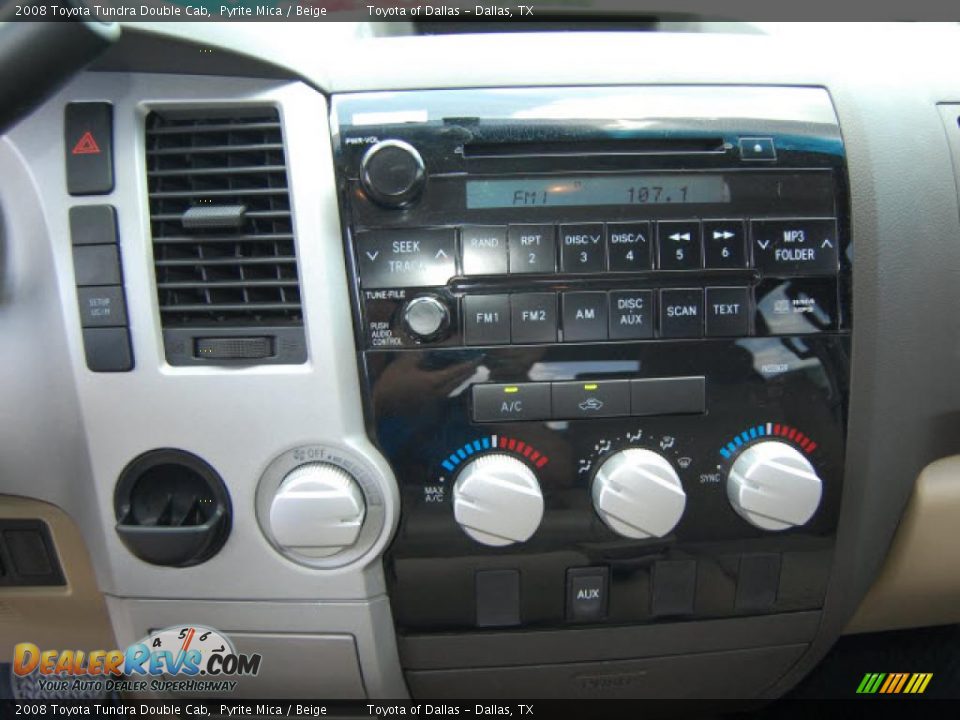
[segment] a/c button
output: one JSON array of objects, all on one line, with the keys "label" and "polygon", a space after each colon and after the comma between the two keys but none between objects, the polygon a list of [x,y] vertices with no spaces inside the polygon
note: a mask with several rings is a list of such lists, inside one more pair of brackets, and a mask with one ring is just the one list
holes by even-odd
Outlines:
[{"label": "a/c button", "polygon": [[521,421],[550,419],[551,403],[550,383],[518,383],[516,384],[481,384],[473,386],[473,416],[475,422],[498,422]]}]

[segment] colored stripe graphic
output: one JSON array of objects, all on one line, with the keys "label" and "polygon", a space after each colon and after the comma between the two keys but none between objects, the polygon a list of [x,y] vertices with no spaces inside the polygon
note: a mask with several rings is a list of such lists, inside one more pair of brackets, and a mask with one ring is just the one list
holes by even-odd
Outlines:
[{"label": "colored stripe graphic", "polygon": [[856,694],[923,694],[932,679],[932,673],[866,673],[861,680],[856,690]]}]

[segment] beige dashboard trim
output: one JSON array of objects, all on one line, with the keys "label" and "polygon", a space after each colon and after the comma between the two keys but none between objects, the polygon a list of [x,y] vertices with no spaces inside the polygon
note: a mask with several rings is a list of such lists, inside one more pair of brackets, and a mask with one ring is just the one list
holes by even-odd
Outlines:
[{"label": "beige dashboard trim", "polygon": [[883,568],[845,632],[854,633],[954,623],[960,622],[960,489],[960,455],[937,460],[925,468],[917,479],[912,497],[905,511]]},{"label": "beige dashboard trim", "polygon": [[114,635],[102,593],[99,589],[84,541],[77,527],[70,517],[56,506],[37,500],[0,494],[0,518],[42,519],[49,527],[67,584],[57,587],[0,588],[0,663],[12,660],[15,644],[30,641],[43,649],[111,649],[115,647]]}]

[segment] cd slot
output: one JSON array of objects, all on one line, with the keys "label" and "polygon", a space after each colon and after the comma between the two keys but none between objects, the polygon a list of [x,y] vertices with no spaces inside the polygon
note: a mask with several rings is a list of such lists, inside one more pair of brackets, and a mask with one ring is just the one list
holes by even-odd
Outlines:
[{"label": "cd slot", "polygon": [[466,144],[463,149],[464,158],[480,158],[592,156],[685,155],[724,154],[726,148],[722,137],[659,137],[655,138],[635,138],[619,140],[596,140],[513,142],[490,142]]}]

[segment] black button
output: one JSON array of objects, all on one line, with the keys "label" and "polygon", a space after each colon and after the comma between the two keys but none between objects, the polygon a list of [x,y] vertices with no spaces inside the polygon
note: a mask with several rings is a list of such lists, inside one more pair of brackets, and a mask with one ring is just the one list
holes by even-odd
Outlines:
[{"label": "black button", "polygon": [[553,293],[527,293],[510,295],[511,319],[511,334],[513,343],[557,342],[557,296]]},{"label": "black button", "polygon": [[650,224],[646,222],[608,224],[607,228],[609,263],[609,270],[614,271],[645,271],[651,269],[651,245]]},{"label": "black button", "polygon": [[837,326],[837,283],[832,279],[763,280],[756,290],[756,331],[758,335],[782,335],[811,334],[835,330]]},{"label": "black button", "polygon": [[505,344],[510,342],[510,303],[508,295],[477,295],[464,297],[463,302],[465,345],[484,345]]},{"label": "black button", "polygon": [[561,262],[562,271],[570,273],[602,272],[605,268],[605,258],[604,227],[600,222],[592,224],[564,225],[560,228]]},{"label": "black button", "polygon": [[653,293],[650,289],[636,291],[619,291],[610,293],[610,314],[609,333],[610,339],[645,339],[653,337]]},{"label": "black button", "polygon": [[723,269],[728,268],[742,268],[746,266],[744,222],[740,220],[704,220],[702,224],[705,250],[705,264],[707,268]]},{"label": "black button", "polygon": [[706,336],[716,336],[739,337],[749,335],[750,325],[750,293],[749,288],[707,288],[705,305],[706,329]]},{"label": "black button", "polygon": [[663,338],[680,338],[701,337],[703,333],[703,289],[671,289],[661,291],[660,306],[660,333]]},{"label": "black button", "polygon": [[565,342],[603,340],[607,338],[608,320],[607,297],[604,292],[569,292],[562,295],[563,317],[563,338]]},{"label": "black button", "polygon": [[567,569],[567,620],[572,621],[589,622],[603,620],[607,614],[608,594],[608,578],[609,572],[607,568],[586,567]]},{"label": "black button", "polygon": [[128,328],[116,327],[107,328],[90,328],[82,330],[87,367],[92,371],[99,372],[116,372],[129,371],[133,365]]},{"label": "black button", "polygon": [[65,109],[65,136],[67,188],[71,195],[107,194],[113,190],[114,184],[112,146],[112,104],[100,102],[68,103]]},{"label": "black button", "polygon": [[838,272],[839,255],[836,222],[832,219],[751,220],[751,235],[755,266],[766,274],[786,276],[818,274],[834,274]]},{"label": "black button", "polygon": [[194,357],[211,360],[240,360],[263,359],[274,355],[273,344],[273,338],[267,337],[222,337],[204,338],[195,338],[194,351]]},{"label": "black button", "polygon": [[74,247],[73,254],[76,286],[105,285],[121,285],[122,279],[118,247],[114,245],[93,245]]},{"label": "black button", "polygon": [[705,412],[705,377],[701,376],[686,377],[638,379],[630,380],[631,416],[647,416],[681,414],[701,414]]},{"label": "black button", "polygon": [[699,221],[692,220],[688,221],[665,221],[657,223],[659,268],[666,270],[682,270],[699,269],[701,265],[701,230]]},{"label": "black button", "polygon": [[773,139],[768,137],[744,137],[739,140],[740,151],[742,160],[749,161],[771,161],[776,159],[776,154],[775,145]]},{"label": "black button", "polygon": [[475,576],[476,606],[476,622],[478,627],[512,626],[520,624],[520,575],[518,570],[488,570],[477,572]]},{"label": "black button", "polygon": [[107,205],[83,205],[70,208],[69,217],[72,245],[117,244],[116,212],[113,206]]},{"label": "black button", "polygon": [[127,318],[123,289],[119,284],[114,286],[91,286],[78,288],[78,302],[81,318],[81,327],[107,327],[126,326]]},{"label": "black button", "polygon": [[464,275],[506,274],[508,270],[508,256],[506,228],[502,226],[465,226],[461,231],[462,261]]},{"label": "black button", "polygon": [[45,543],[43,534],[36,530],[11,530],[3,531],[3,539],[15,570],[20,576],[45,576],[54,574],[54,567]]},{"label": "black button", "polygon": [[540,383],[494,384],[479,384],[473,386],[473,418],[477,422],[521,421],[550,419],[551,414],[551,390],[550,383]]},{"label": "black button", "polygon": [[510,274],[535,273],[553,273],[556,269],[556,254],[555,231],[553,225],[511,225],[508,230],[510,263]]},{"label": "black button", "polygon": [[369,288],[438,286],[446,284],[449,278],[456,274],[455,259],[455,230],[446,228],[414,229],[364,232],[357,235],[360,279],[363,286]]},{"label": "black button", "polygon": [[654,563],[652,583],[653,587],[651,612],[656,616],[689,614],[693,612],[696,586],[696,561],[659,561]]},{"label": "black button", "polygon": [[552,419],[576,419],[625,416],[629,415],[630,405],[629,380],[601,380],[593,381],[552,382]]},{"label": "black button", "polygon": [[781,555],[774,553],[758,553],[745,555],[740,558],[735,601],[735,609],[740,610],[767,610],[775,603],[779,586],[781,566]]}]

